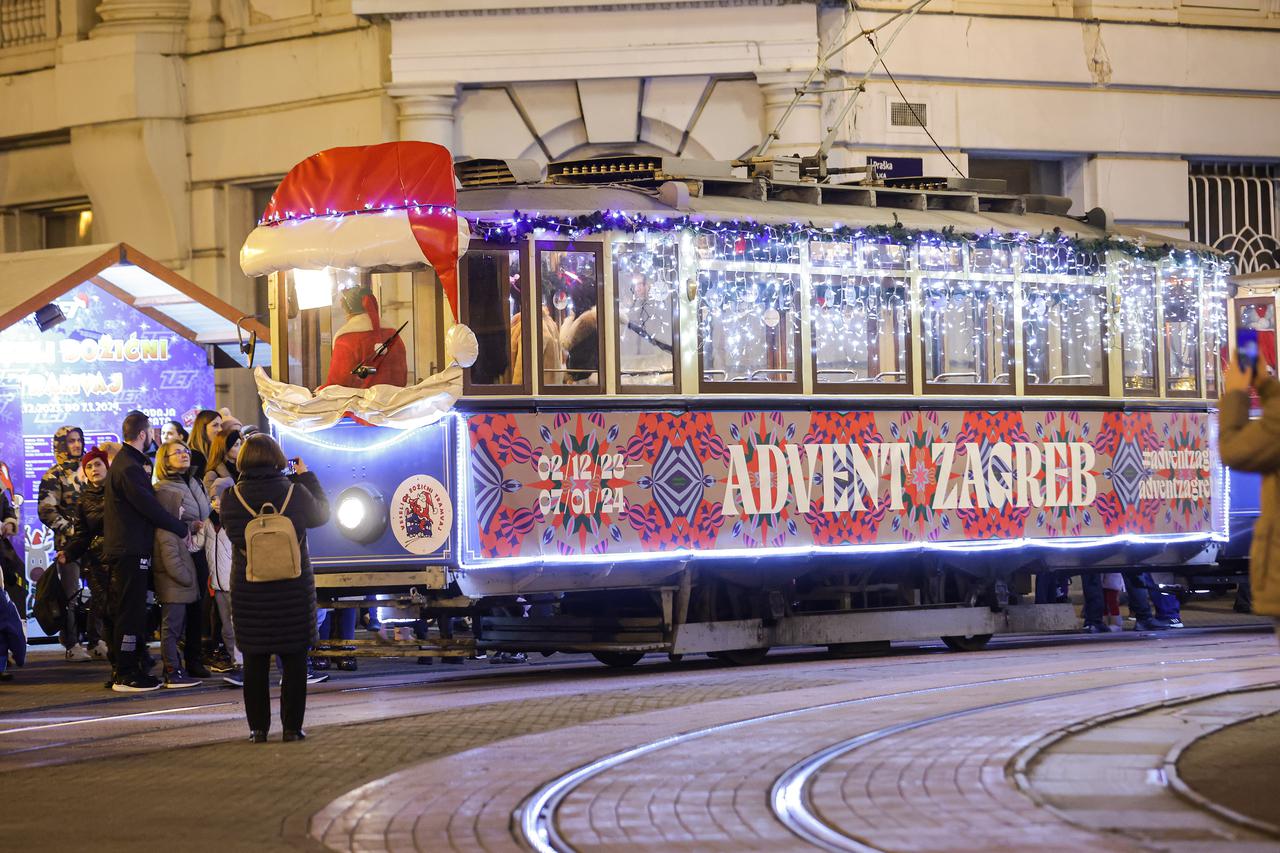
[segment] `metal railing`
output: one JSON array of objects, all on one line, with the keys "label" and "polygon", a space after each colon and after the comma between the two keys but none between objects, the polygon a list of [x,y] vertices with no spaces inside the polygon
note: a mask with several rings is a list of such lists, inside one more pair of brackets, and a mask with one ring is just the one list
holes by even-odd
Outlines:
[{"label": "metal railing", "polygon": [[41,43],[54,37],[55,33],[50,31],[50,23],[56,23],[56,0],[0,0],[0,49],[25,45]]}]

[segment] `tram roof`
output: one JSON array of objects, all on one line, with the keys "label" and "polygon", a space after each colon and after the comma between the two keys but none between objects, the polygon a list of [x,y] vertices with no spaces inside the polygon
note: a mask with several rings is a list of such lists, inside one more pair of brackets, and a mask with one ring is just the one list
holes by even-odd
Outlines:
[{"label": "tram roof", "polygon": [[[1099,227],[1074,217],[1034,212],[1010,212],[927,209],[876,205],[876,188],[841,185],[825,189],[813,184],[802,188],[812,192],[823,189],[836,190],[829,195],[847,198],[857,191],[871,204],[818,203],[772,198],[765,200],[723,194],[679,195],[678,207],[663,200],[673,196],[651,188],[616,184],[600,185],[527,184],[515,186],[463,188],[458,194],[458,210],[469,219],[502,219],[516,211],[556,216],[572,216],[606,210],[656,217],[697,216],[712,221],[750,220],[764,224],[812,223],[817,226],[900,226],[917,230],[939,230],[953,226],[959,232],[1012,234],[1023,232],[1033,235],[1058,229],[1070,238],[1095,239],[1110,235],[1183,249],[1210,250],[1200,244],[1149,231],[1121,226]],[[918,190],[914,195],[953,201],[970,194]],[[895,189],[893,196],[898,202],[905,194]],[[1018,196],[1002,196],[1007,200],[1018,201]],[[784,192],[798,187],[781,187]]]}]

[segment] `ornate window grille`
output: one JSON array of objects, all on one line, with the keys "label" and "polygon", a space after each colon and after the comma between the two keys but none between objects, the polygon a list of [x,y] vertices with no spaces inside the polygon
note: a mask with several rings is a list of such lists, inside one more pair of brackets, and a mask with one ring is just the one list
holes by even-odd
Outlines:
[{"label": "ornate window grille", "polygon": [[1193,239],[1227,252],[1234,259],[1237,272],[1244,273],[1280,267],[1280,192],[1280,167],[1268,164],[1212,163],[1192,163],[1190,173],[1190,228]]}]

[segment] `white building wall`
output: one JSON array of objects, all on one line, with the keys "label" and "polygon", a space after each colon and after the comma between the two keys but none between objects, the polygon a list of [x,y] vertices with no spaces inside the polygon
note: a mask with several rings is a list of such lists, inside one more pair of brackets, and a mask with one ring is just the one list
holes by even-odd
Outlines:
[{"label": "white building wall", "polygon": [[[254,307],[253,287],[238,270],[237,251],[254,218],[253,190],[273,184],[293,163],[322,148],[413,138],[444,142],[460,156],[553,158],[624,149],[723,159],[749,154],[765,139],[821,57],[842,40],[843,4],[740,0],[353,0],[288,0],[44,0],[48,14],[32,32],[0,34],[0,251],[39,247],[39,209],[87,198],[94,210],[94,240],[127,240],[240,306]],[[1061,161],[1064,186],[1078,210],[1107,207],[1118,220],[1185,235],[1188,158],[1280,161],[1280,0],[936,0],[913,19],[885,58],[907,99],[928,105],[928,126],[945,157],[919,128],[894,127],[889,105],[901,98],[882,68],[875,68],[848,119],[835,129],[834,163],[861,164],[874,155],[920,156],[930,175],[968,169],[971,157],[1051,158]],[[774,151],[813,151],[872,61],[866,41],[858,40],[833,55],[772,143]],[[886,11],[866,11],[849,23],[851,33],[885,20]],[[861,3],[862,9],[901,9],[901,0]]]}]

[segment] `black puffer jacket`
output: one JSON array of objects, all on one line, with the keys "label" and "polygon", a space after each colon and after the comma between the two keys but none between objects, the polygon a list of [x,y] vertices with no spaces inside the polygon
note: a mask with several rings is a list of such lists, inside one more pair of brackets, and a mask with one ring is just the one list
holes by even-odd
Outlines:
[{"label": "black puffer jacket", "polygon": [[89,565],[100,565],[104,563],[104,530],[105,486],[101,484],[86,484],[81,493],[77,511],[78,517],[74,532],[66,544],[65,552],[69,560]]},{"label": "black puffer jacket", "polygon": [[[328,501],[315,475],[308,472],[294,477],[295,489],[284,514],[293,522],[299,540],[302,566],[301,576],[294,579],[265,582],[249,582],[246,577],[245,530],[252,517],[230,489],[222,496],[220,510],[222,525],[234,547],[231,582],[232,608],[237,646],[245,653],[294,653],[307,650],[317,642],[316,603],[314,580],[309,558],[306,529],[321,526],[329,520]],[[254,468],[241,471],[237,486],[246,503],[257,512],[266,501],[279,508],[283,505],[291,480],[273,468]]]}]

